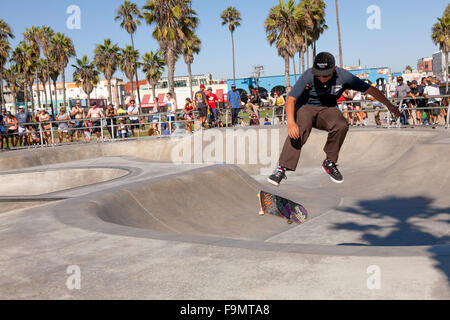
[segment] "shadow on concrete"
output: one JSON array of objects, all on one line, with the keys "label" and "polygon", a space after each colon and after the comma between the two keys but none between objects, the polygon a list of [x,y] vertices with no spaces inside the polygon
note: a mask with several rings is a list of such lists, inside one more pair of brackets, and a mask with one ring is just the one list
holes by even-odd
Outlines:
[{"label": "shadow on concrete", "polygon": [[[436,262],[435,266],[445,274],[450,282],[450,256],[448,248],[450,244],[450,207],[445,208],[433,206],[434,199],[422,196],[416,196],[414,197],[390,197],[374,200],[362,200],[357,202],[355,206],[340,208],[340,211],[364,216],[371,219],[370,223],[337,223],[333,225],[336,230],[344,230],[357,231],[361,233],[361,243],[343,243],[339,245],[384,246],[430,246],[429,251]],[[374,223],[373,219],[385,219],[389,218],[385,226]],[[382,236],[378,234],[386,230],[387,227],[390,231]],[[429,222],[432,218],[432,223],[425,228],[424,224]]]}]

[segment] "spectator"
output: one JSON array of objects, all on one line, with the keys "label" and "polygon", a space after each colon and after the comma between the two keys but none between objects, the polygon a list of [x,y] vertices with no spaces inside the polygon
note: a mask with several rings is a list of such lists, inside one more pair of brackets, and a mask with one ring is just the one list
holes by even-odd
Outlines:
[{"label": "spectator", "polygon": [[109,104],[106,110],[106,118],[108,118],[107,126],[108,132],[109,132],[112,139],[113,139],[116,137],[117,125],[117,118],[116,118],[118,114],[116,108],[111,104]]},{"label": "spectator", "polygon": [[156,114],[160,113],[159,112],[159,101],[158,97],[154,97],[153,109],[150,112],[150,114],[153,114],[148,118],[150,119],[152,123],[152,127],[154,131],[155,132],[159,134],[159,128],[160,116]]},{"label": "spectator", "polygon": [[274,94],[274,101],[273,103],[275,107],[275,114],[277,117],[277,123],[282,123],[284,110],[285,100],[280,94],[279,91],[275,91]]},{"label": "spectator", "polygon": [[264,125],[271,125],[271,123],[267,117],[265,117],[264,120]]},{"label": "spectator", "polygon": [[227,97],[229,108],[231,108],[232,114],[232,126],[234,126],[238,124],[238,116],[241,106],[241,99],[240,94],[238,90],[236,90],[236,86],[233,84],[231,87],[231,91],[228,92]]},{"label": "spectator", "polygon": [[[362,93],[358,91],[354,91],[352,92],[353,98],[353,104],[354,110],[358,110],[357,111],[361,110],[361,107]],[[359,126],[364,125],[363,118],[364,118],[363,113],[364,112],[355,112],[353,113],[356,117],[356,125]]]},{"label": "spectator", "polygon": [[177,103],[172,94],[171,93],[167,93],[166,96],[165,104],[166,104],[168,114],[167,117],[168,121],[171,123],[175,121],[175,114],[178,107],[177,108]]},{"label": "spectator", "polygon": [[430,117],[430,122],[429,124],[433,126],[434,129],[436,124],[438,124],[438,115],[439,117],[441,111],[440,106],[441,98],[435,98],[432,96],[438,96],[440,95],[440,91],[436,80],[431,77],[430,76],[427,80],[427,85],[424,90],[424,95],[428,100],[428,105]]},{"label": "spectator", "polygon": [[59,143],[63,143],[65,139],[68,143],[68,136],[69,128],[68,123],[69,125],[70,118],[69,114],[66,112],[66,108],[64,106],[60,108],[60,112],[55,120],[62,121],[64,122],[58,122]]},{"label": "spectator", "polygon": [[421,92],[422,92],[421,96],[425,98],[419,100],[418,105],[419,108],[423,108],[423,109],[418,111],[420,111],[420,118],[422,122],[422,125],[427,125],[425,124],[429,123],[430,115],[429,111],[426,107],[428,103],[428,98],[427,100],[424,96],[424,92],[425,88],[427,85],[427,78],[425,77],[424,76],[421,80],[421,85],[420,85],[422,88]]},{"label": "spectator", "polygon": [[6,138],[5,134],[5,130],[3,125],[4,123],[3,109],[1,113],[0,111],[0,151],[3,152],[3,148],[4,144],[3,143],[3,139]]},{"label": "spectator", "polygon": [[24,145],[26,145],[28,140],[23,138],[26,136],[26,124],[30,122],[31,118],[30,114],[29,113],[25,111],[23,106],[19,106],[19,111],[16,115],[16,116],[18,123],[18,144],[19,148],[22,144],[23,141]]},{"label": "spectator", "polygon": [[134,137],[135,135],[135,129],[137,130],[137,134],[138,138],[140,136],[140,132],[139,117],[138,118],[139,112],[139,107],[140,106],[136,105],[135,100],[132,99],[130,102],[130,106],[128,107],[127,112],[130,117],[129,117],[131,132]]},{"label": "spectator", "polygon": [[250,95],[248,101],[246,105],[247,111],[250,107],[253,111],[258,117],[259,119],[259,111],[261,100],[259,93],[259,90],[250,85],[249,87]]},{"label": "spectator", "polygon": [[74,122],[73,133],[75,137],[76,142],[79,142],[79,136],[80,134],[83,141],[85,140],[83,132],[85,126],[86,128],[87,126],[86,121],[84,120],[86,117],[84,109],[81,106],[81,104],[78,100],[73,107],[71,109],[70,113],[70,117],[75,120]]},{"label": "spectator", "polygon": [[219,100],[216,94],[214,94],[211,87],[207,90],[206,96],[207,95],[208,102],[210,113],[210,122],[211,126],[217,126],[218,116],[218,102]]},{"label": "spectator", "polygon": [[184,107],[183,112],[184,113],[183,118],[185,121],[186,131],[187,129],[188,133],[192,133],[192,127],[194,118],[193,115],[193,111],[195,107],[191,99],[190,98],[186,98],[186,102]]},{"label": "spectator", "polygon": [[205,92],[205,86],[206,85],[202,84],[200,85],[200,89],[199,91],[195,93],[195,101],[196,109],[199,113],[199,117],[201,121],[202,127],[205,127],[205,124],[209,107],[208,102],[208,98]]},{"label": "spectator", "polygon": [[26,125],[26,133],[27,145],[30,146],[41,143],[40,142],[40,139],[32,125],[28,125],[27,127]]},{"label": "spectator", "polygon": [[43,141],[47,144],[51,144],[52,140],[51,131],[52,126],[50,120],[51,122],[51,118],[49,114],[46,109],[41,109],[40,113],[38,113],[37,117],[39,122],[41,125]]},{"label": "spectator", "polygon": [[6,117],[4,117],[4,122],[6,129],[6,149],[9,149],[9,145],[13,146],[11,147],[16,147],[17,142],[18,140],[16,136],[17,135],[18,127],[18,121],[14,115],[13,116],[9,110],[6,114]]},{"label": "spectator", "polygon": [[124,139],[131,136],[131,132],[129,132],[128,127],[129,127],[127,123],[129,122],[125,119],[120,123],[118,134],[119,138]]},{"label": "spectator", "polygon": [[[398,84],[395,90],[394,97],[400,98],[404,98],[408,97],[414,98],[408,85],[403,82],[403,77],[397,77],[397,84]],[[407,117],[405,111],[402,111],[400,117],[400,121],[402,125],[408,125],[408,122]],[[406,99],[404,99],[400,101],[401,106],[399,107],[403,109],[403,104],[406,103]]]},{"label": "spectator", "polygon": [[419,106],[423,100],[424,99],[416,100],[416,98],[422,96],[423,94],[423,87],[418,85],[417,81],[413,80],[410,87],[411,93],[413,97],[414,98],[409,101],[409,106],[412,110],[410,111],[412,119],[414,124],[417,120],[417,124],[420,124],[422,121],[422,110],[415,110],[415,108]]},{"label": "spectator", "polygon": [[[90,108],[86,117],[91,120],[92,124],[92,133],[95,133],[97,137],[97,141],[101,140],[102,123],[101,119],[105,117],[101,109],[98,107],[97,102],[96,103],[95,101],[91,103],[91,108]],[[89,138],[90,140],[90,135]]]}]

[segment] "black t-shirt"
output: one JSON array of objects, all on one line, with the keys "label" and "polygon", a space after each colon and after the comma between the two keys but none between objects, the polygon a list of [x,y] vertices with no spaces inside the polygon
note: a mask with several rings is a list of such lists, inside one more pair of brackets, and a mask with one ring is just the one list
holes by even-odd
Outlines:
[{"label": "black t-shirt", "polygon": [[199,91],[195,93],[195,99],[197,102],[197,106],[198,108],[202,108],[206,109],[207,107],[207,97],[205,92],[203,91]]},{"label": "black t-shirt", "polygon": [[[297,110],[299,108],[303,105],[320,106],[333,107],[337,106],[337,101],[346,89],[350,89],[365,92],[370,88],[370,85],[366,83],[346,70],[338,67],[332,78],[328,82],[324,84],[312,75],[312,69],[308,69],[295,84],[288,96],[297,98],[295,106]],[[309,89],[306,90],[308,84]]]}]

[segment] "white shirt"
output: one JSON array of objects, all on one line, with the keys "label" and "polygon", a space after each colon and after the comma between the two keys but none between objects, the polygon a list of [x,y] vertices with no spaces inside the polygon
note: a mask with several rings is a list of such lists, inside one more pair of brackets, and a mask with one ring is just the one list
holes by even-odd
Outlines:
[{"label": "white shirt", "polygon": [[[430,96],[434,96],[440,95],[440,91],[438,86],[434,85],[427,85],[424,89],[424,94],[426,94]],[[430,97],[428,100],[428,104],[438,102],[442,101],[441,100],[441,98],[432,98]]]}]

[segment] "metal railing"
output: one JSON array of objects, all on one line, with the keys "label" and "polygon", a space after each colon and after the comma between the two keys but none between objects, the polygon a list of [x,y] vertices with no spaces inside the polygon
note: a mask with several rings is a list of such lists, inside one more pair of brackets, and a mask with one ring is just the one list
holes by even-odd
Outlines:
[{"label": "metal railing", "polygon": [[[87,118],[64,120],[54,120],[17,124],[21,127],[20,131],[7,132],[8,124],[4,124],[5,132],[2,132],[2,141],[7,140],[7,146],[12,143],[12,149],[20,149],[36,147],[40,148],[77,143],[85,143],[94,140],[101,142],[108,141],[120,141],[130,139],[141,139],[150,133],[154,136],[161,137],[169,135],[177,135],[213,127],[221,127],[240,126],[243,121],[247,125],[269,125],[261,119],[267,119],[270,125],[284,124],[286,120],[285,105],[280,106],[260,106],[257,111],[259,124],[252,124],[252,115],[246,107],[239,108],[238,123],[231,124],[231,108],[218,110],[218,119],[213,123],[208,120],[204,125],[200,122],[197,111],[192,111],[192,119],[183,118],[184,113],[180,110],[176,112],[144,113],[136,115],[123,114],[113,117],[106,117],[93,119]],[[380,119],[383,115],[383,124],[376,124],[372,126],[391,128],[402,126],[398,119],[394,118],[385,106],[371,100],[352,100],[338,103],[345,104],[361,103],[361,108],[357,110],[341,110],[343,114],[366,113],[377,113]],[[446,110],[445,129],[449,128],[450,105],[442,106],[442,99],[439,107],[404,107],[402,111],[412,111],[437,109]],[[413,100],[409,98],[389,98],[391,102],[399,101],[401,106],[408,100]],[[441,95],[439,96],[430,96],[430,98],[449,98],[450,95]],[[79,136],[74,143],[74,136],[81,134],[81,142]],[[17,145],[22,140],[28,141],[22,145]],[[67,124],[67,131],[65,126],[61,127],[62,122]],[[136,129],[140,130],[137,135],[133,134]],[[425,99],[417,96],[416,100]],[[32,143],[28,143],[33,136]],[[140,135],[143,130],[145,135]],[[193,130],[188,130],[189,126]],[[64,135],[66,142],[59,140],[64,140]]]}]

